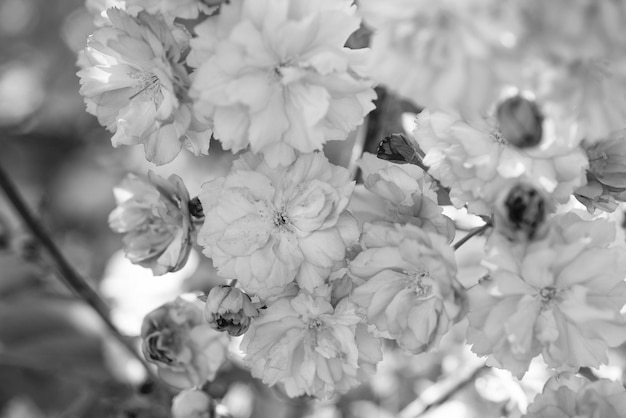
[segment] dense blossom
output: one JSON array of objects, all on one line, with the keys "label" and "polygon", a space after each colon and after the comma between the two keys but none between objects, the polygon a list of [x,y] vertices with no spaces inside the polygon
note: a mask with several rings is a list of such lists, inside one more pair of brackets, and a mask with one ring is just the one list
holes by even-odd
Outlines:
[{"label": "dense blossom", "polygon": [[157,365],[159,376],[170,385],[180,388],[189,388],[203,384],[214,379],[218,370],[226,360],[226,354],[228,339],[226,335],[212,329],[204,320],[202,303],[193,296],[191,301],[181,297],[154,310],[145,317],[141,332],[143,353],[147,360]]},{"label": "dense blossom", "polygon": [[411,223],[426,231],[439,233],[451,241],[454,237],[455,229],[452,220],[443,214],[442,209],[437,203],[437,187],[430,176],[417,166],[406,164],[401,165],[388,162],[377,158],[373,154],[365,153],[362,158],[359,165],[364,179],[364,188],[357,187],[349,208],[361,223],[381,220],[402,223]]},{"label": "dense blossom", "polygon": [[372,35],[370,69],[373,78],[389,87],[399,94],[421,106],[450,109],[467,108],[480,111],[485,109],[497,95],[501,81],[494,61],[506,54],[508,49],[516,40],[511,30],[515,25],[500,2],[491,0],[441,0],[434,3],[427,0],[364,0],[359,2],[359,11],[366,23],[376,29]]},{"label": "dense blossom", "polygon": [[220,140],[224,148],[236,152],[249,146],[254,153],[262,153],[271,167],[295,161],[297,151],[305,153],[320,149],[327,140],[344,140],[373,107],[374,92],[369,83],[359,74],[368,50],[353,50],[343,47],[349,35],[359,27],[359,18],[354,15],[355,8],[350,0],[234,0],[221,6],[220,15],[207,19],[191,48],[201,50],[195,56],[194,64],[201,64],[197,70],[190,94],[195,100],[195,110],[207,120],[213,120],[216,138]]},{"label": "dense blossom", "polygon": [[417,141],[425,152],[424,163],[429,166],[429,173],[445,186],[451,188],[450,197],[454,206],[461,207],[467,203],[469,212],[487,215],[491,213],[496,197],[510,179],[527,179],[540,185],[551,198],[561,203],[567,202],[574,188],[584,183],[585,169],[588,163],[583,151],[578,147],[578,143],[567,140],[545,129],[542,142],[534,148],[520,148],[510,145],[502,135],[496,123],[490,118],[479,118],[467,122],[459,117],[442,112],[424,110],[417,116],[416,127],[413,133]]},{"label": "dense blossom", "polygon": [[188,39],[175,38],[172,28],[160,17],[142,11],[135,18],[118,9],[110,9],[106,12],[113,25],[97,29],[89,38],[80,60],[82,70],[78,72],[81,84],[80,92],[84,97],[88,112],[97,116],[99,122],[114,134],[112,138],[113,146],[143,144],[147,159],[157,164],[165,164],[175,158],[183,146],[198,155],[207,153],[211,135],[210,126],[199,122],[192,114],[191,104],[186,94],[190,81],[184,66],[180,63],[182,51]]},{"label": "dense blossom", "polygon": [[596,381],[590,381],[586,378],[568,373],[563,373],[550,379],[546,384],[542,393],[536,397],[534,401],[529,407],[525,418],[563,418],[567,417],[586,418],[621,418],[626,410],[626,391],[622,385],[617,382],[606,379],[600,379]]},{"label": "dense blossom", "polygon": [[359,280],[365,282],[353,291],[351,298],[358,305],[370,324],[374,325],[381,335],[396,340],[401,347],[414,353],[420,353],[434,346],[449,328],[461,310],[460,297],[460,285],[456,280],[456,265],[452,249],[441,236],[423,231],[412,225],[378,223],[365,225],[361,241],[364,248],[348,266],[349,274]]},{"label": "dense blossom", "polygon": [[111,212],[108,223],[113,231],[124,234],[124,252],[131,262],[151,269],[156,276],[179,270],[186,264],[191,248],[192,220],[189,213],[189,195],[185,186],[179,176],[172,175],[167,180],[149,171],[147,179],[130,173],[114,191],[118,207]]},{"label": "dense blossom", "polygon": [[280,294],[288,284],[295,279],[299,286],[311,290],[324,283],[334,266],[344,259],[346,247],[358,239],[357,220],[346,210],[354,185],[347,169],[332,165],[321,152],[302,155],[290,166],[273,169],[261,158],[248,153],[241,157],[227,176],[206,183],[200,196],[205,215],[205,221],[197,240],[204,248],[204,254],[211,258],[222,276],[238,280],[239,285],[247,292],[263,298]]},{"label": "dense blossom", "polygon": [[606,221],[582,221],[576,214],[554,216],[550,221],[550,229],[545,238],[531,242],[511,243],[496,233],[490,238],[484,263],[490,274],[469,292],[469,320],[468,341],[478,355],[489,355],[490,364],[510,370],[515,376],[520,377],[525,373],[532,358],[541,353],[549,366],[561,370],[575,370],[583,366],[594,367],[607,362],[606,348],[618,346],[626,340],[626,321],[620,312],[626,301],[626,262],[621,249],[608,247],[614,237],[614,225]]},{"label": "dense blossom", "polygon": [[290,397],[306,394],[320,398],[328,398],[337,393],[344,393],[369,377],[375,370],[375,365],[381,358],[380,341],[367,332],[349,299],[343,299],[334,307],[330,302],[330,286],[325,286],[313,295],[303,291],[293,298],[281,298],[268,307],[254,323],[245,335],[241,348],[245,353],[245,362],[251,368],[253,376],[260,378],[270,386],[280,383]]}]

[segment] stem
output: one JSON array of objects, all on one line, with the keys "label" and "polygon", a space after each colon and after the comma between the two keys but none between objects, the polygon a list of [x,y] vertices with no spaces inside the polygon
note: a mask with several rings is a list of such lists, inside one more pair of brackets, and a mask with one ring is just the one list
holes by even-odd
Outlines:
[{"label": "stem", "polygon": [[473,237],[477,235],[479,235],[483,233],[489,228],[492,226],[491,223],[487,223],[479,227],[473,229],[469,231],[466,235],[453,245],[453,249],[456,251],[457,250],[464,244]]},{"label": "stem", "polygon": [[29,209],[4,169],[0,165],[0,186],[4,191],[11,204],[34,236],[48,252],[56,267],[64,284],[89,305],[100,317],[116,339],[143,365],[147,372],[148,376],[154,376],[152,370],[146,363],[129,340],[118,330],[109,317],[109,308],[96,291],[92,289],[85,279],[78,274],[66,259],[40,223]]}]

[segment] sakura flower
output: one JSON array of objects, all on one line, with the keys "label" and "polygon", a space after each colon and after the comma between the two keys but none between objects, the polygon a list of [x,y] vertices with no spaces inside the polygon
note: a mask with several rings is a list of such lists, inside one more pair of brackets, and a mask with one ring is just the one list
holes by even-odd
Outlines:
[{"label": "sakura flower", "polygon": [[212,288],[207,297],[205,308],[205,317],[211,327],[219,331],[225,331],[232,336],[239,336],[246,332],[254,318],[258,316],[258,309],[252,302],[249,296],[238,289],[227,285],[220,285]]},{"label": "sakura flower", "polygon": [[400,95],[423,107],[432,108],[485,110],[496,96],[502,81],[494,62],[507,53],[509,48],[515,43],[515,35],[512,30],[516,24],[499,1],[488,0],[441,0],[433,3],[427,0],[364,0],[359,2],[359,13],[363,16],[365,23],[374,28],[371,44],[372,53],[369,70],[375,80],[384,84]]},{"label": "sakura flower", "polygon": [[216,416],[215,411],[215,402],[204,392],[197,389],[185,389],[175,396],[172,401],[172,418],[213,418]]},{"label": "sakura flower", "polygon": [[458,300],[460,286],[456,281],[456,265],[452,249],[441,236],[423,231],[412,225],[378,223],[365,225],[362,240],[364,248],[348,266],[349,274],[367,282],[353,290],[352,299],[363,311],[369,324],[373,324],[383,335],[396,340],[401,347],[413,353],[420,353],[434,346],[449,328],[461,310]]},{"label": "sakura flower", "polygon": [[81,56],[82,70],[78,72],[81,84],[80,92],[84,97],[88,112],[97,116],[99,122],[114,134],[112,138],[113,146],[143,144],[147,160],[159,165],[169,162],[175,158],[183,146],[198,155],[207,153],[211,132],[207,123],[201,123],[192,115],[190,102],[186,95],[190,82],[184,66],[180,62],[183,47],[175,37],[172,28],[160,17],[141,12],[134,18],[119,9],[109,9],[107,13],[112,26],[98,29],[89,37],[87,45]]},{"label": "sakura flower", "polygon": [[411,223],[426,231],[438,233],[446,237],[450,241],[454,238],[455,230],[451,219],[442,214],[443,210],[437,203],[436,186],[430,177],[419,167],[407,164],[399,165],[376,158],[373,154],[364,153],[359,165],[363,174],[365,190],[358,190],[353,198],[350,208],[361,223],[382,220],[403,223]]},{"label": "sakura flower", "polygon": [[180,297],[174,301],[165,304],[151,312],[145,317],[142,327],[141,336],[143,340],[142,349],[147,360],[157,365],[159,376],[170,385],[180,388],[189,388],[203,384],[214,379],[218,370],[226,360],[226,352],[229,338],[224,334],[214,330],[204,321],[202,303],[192,296],[190,300]]},{"label": "sakura flower", "polygon": [[335,265],[343,261],[347,247],[358,239],[357,221],[346,210],[354,185],[346,168],[331,165],[321,153],[303,154],[290,166],[273,169],[261,158],[248,153],[241,157],[227,176],[206,183],[200,196],[205,215],[205,222],[198,236],[198,243],[204,247],[204,254],[212,259],[220,274],[227,278],[237,279],[241,289],[262,299],[280,294],[288,284],[295,279],[300,287],[311,290],[323,284]]},{"label": "sakura flower", "polygon": [[130,173],[114,191],[118,207],[109,215],[109,225],[113,231],[124,234],[124,252],[131,262],[152,269],[154,275],[159,275],[179,270],[186,264],[191,248],[192,220],[189,213],[189,195],[182,180],[174,174],[167,180],[149,171],[147,179]]},{"label": "sakura flower", "polygon": [[602,417],[607,418],[621,418],[626,410],[626,392],[623,386],[617,382],[606,379],[601,379],[592,382],[585,378],[568,373],[564,373],[552,378],[547,382],[542,393],[536,397],[533,403],[529,405],[525,418],[565,417],[588,418]]},{"label": "sakura flower", "polygon": [[462,207],[467,203],[469,212],[487,215],[491,213],[496,197],[510,179],[527,179],[540,185],[552,200],[561,203],[567,202],[574,188],[584,183],[584,173],[588,163],[577,142],[564,139],[548,126],[544,126],[542,142],[535,147],[521,148],[511,145],[501,133],[496,123],[490,118],[479,118],[467,122],[456,116],[442,112],[424,110],[418,116],[413,134],[426,154],[423,161],[429,167],[429,173],[447,187],[451,188],[450,197],[455,207]]},{"label": "sakura flower", "polygon": [[592,212],[596,207],[611,212],[617,208],[617,202],[626,202],[626,144],[625,131],[621,130],[612,133],[609,137],[594,143],[587,145],[586,150],[589,161],[589,167],[587,175],[587,184],[576,190],[576,197]]},{"label": "sakura flower", "polygon": [[[236,152],[249,146],[253,152],[263,154],[271,167],[290,164],[296,157],[296,151],[306,153],[321,149],[327,140],[344,140],[373,107],[372,101],[375,97],[371,84],[360,75],[368,50],[352,50],[343,47],[349,35],[359,27],[360,19],[354,15],[355,8],[350,0],[234,0],[221,6],[220,14],[208,20],[192,47],[203,50],[202,56],[208,56],[196,71],[190,94],[195,101],[195,109],[202,117],[213,120],[216,138],[220,140],[224,148]],[[234,11],[239,13],[239,19],[235,24],[232,19]]]},{"label": "sakura flower", "polygon": [[251,368],[252,374],[270,386],[282,383],[288,396],[293,397],[305,394],[321,398],[328,398],[337,393],[343,393],[367,379],[375,370],[375,365],[381,359],[380,340],[370,335],[366,330],[349,299],[342,299],[334,308],[330,302],[330,289],[327,285],[325,295],[319,293],[315,297],[302,290],[296,297],[279,299],[262,312],[261,316],[254,322],[242,341],[241,348],[245,353],[244,361]]},{"label": "sakura flower", "polygon": [[136,10],[144,10],[152,14],[160,14],[171,18],[196,19],[200,13],[209,14],[213,13],[217,8],[211,6],[219,6],[221,1],[212,0],[208,1],[202,0],[125,0],[126,6],[126,10],[130,13]]},{"label": "sakura flower", "polygon": [[490,275],[469,291],[469,326],[467,338],[475,353],[489,356],[489,364],[509,370],[519,378],[524,375],[532,358],[541,353],[549,366],[561,370],[575,370],[583,366],[594,367],[607,362],[606,349],[626,342],[626,321],[620,312],[626,301],[626,262],[620,249],[607,247],[615,236],[613,224],[603,221],[583,221],[574,214],[554,216],[550,221],[550,229],[546,237],[540,240],[512,244],[498,234],[490,236],[485,264]]}]

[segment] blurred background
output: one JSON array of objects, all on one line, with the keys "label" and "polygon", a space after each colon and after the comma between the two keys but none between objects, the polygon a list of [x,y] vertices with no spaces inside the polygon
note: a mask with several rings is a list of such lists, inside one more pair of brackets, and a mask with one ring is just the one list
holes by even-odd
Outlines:
[{"label": "blurred background", "polygon": [[[150,271],[129,264],[120,252],[121,238],[108,229],[107,216],[115,206],[112,190],[128,171],[144,173],[150,168],[162,175],[179,174],[195,197],[202,183],[227,171],[233,158],[213,143],[211,156],[199,158],[184,152],[171,164],[158,168],[145,161],[141,147],[112,148],[109,134],[85,111],[76,74],[76,53],[85,46],[86,37],[95,29],[82,0],[0,0],[0,166],[7,172],[69,261],[110,302],[112,318],[125,335],[137,337],[144,314],[186,291],[206,291],[219,281],[207,259],[193,253],[188,266],[178,273],[152,278]],[[98,317],[62,285],[50,261],[0,193],[0,418],[81,417],[169,417],[169,399],[144,382],[143,370],[109,334]],[[376,379],[340,398],[325,403],[303,399],[289,400],[277,390],[268,389],[242,369],[234,341],[233,358],[207,390],[217,398],[221,398],[234,418],[263,417],[385,418],[390,417],[503,417],[527,403],[528,397],[540,391],[546,375],[538,364],[519,385],[505,372],[487,370],[463,343],[463,322],[444,339],[440,352],[408,357],[389,345]],[[407,106],[380,89],[376,123],[367,127],[369,137],[379,139],[363,146],[374,153],[381,137],[402,130],[399,116]],[[326,151],[333,162],[348,166],[355,135],[347,141],[329,145]],[[465,246],[458,256],[476,261],[480,241],[474,246]],[[620,356],[612,372],[621,375]],[[424,406],[434,401],[438,405],[424,412]],[[368,42],[356,36],[354,42]]]}]

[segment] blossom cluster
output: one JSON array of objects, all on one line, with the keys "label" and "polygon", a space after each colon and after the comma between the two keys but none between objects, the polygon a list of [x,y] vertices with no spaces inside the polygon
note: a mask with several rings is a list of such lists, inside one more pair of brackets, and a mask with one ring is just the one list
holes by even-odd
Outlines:
[{"label": "blossom cluster", "polygon": [[[226,361],[226,335],[240,338],[244,365],[268,386],[280,385],[288,396],[327,398],[350,391],[375,373],[386,340],[412,355],[435,349],[454,324],[467,318],[467,343],[492,366],[507,369],[520,379],[540,353],[551,370],[572,372],[608,362],[606,350],[626,342],[626,321],[620,312],[626,303],[624,246],[615,245],[615,224],[604,220],[587,220],[567,211],[580,201],[588,211],[615,211],[626,198],[626,103],[622,88],[626,79],[623,38],[617,32],[626,14],[615,2],[593,8],[590,0],[577,0],[564,17],[574,29],[561,31],[556,10],[562,2],[477,0],[410,1],[298,0],[121,0],[88,2],[98,27],[79,56],[81,91],[88,109],[113,135],[113,145],[143,145],[147,159],[158,166],[173,161],[184,148],[198,156],[209,152],[210,141],[219,141],[223,149],[238,154],[227,173],[204,183],[198,196],[192,199],[179,176],[129,175],[115,191],[118,206],[108,218],[112,230],[124,234],[124,250],[130,260],[161,275],[182,269],[195,244],[227,284],[215,286],[206,294],[166,304],[147,316],[142,331],[144,353],[167,382],[183,390],[174,402],[174,416],[207,416],[215,404],[201,389]],[[346,168],[331,163],[322,151],[325,142],[346,140],[373,108],[375,82],[426,108],[416,114],[414,128],[384,139],[376,156],[365,152],[358,162],[363,184]],[[445,199],[485,221],[476,233],[489,231],[482,264],[488,273],[469,289],[459,283],[455,250],[467,240],[441,204]],[[611,392],[610,384],[596,383],[555,389],[550,385],[528,412],[533,417],[564,397],[601,397]],[[363,23],[372,30],[371,48],[351,49],[347,40]],[[617,408],[617,398],[610,398],[605,409]],[[585,408],[568,404],[579,415]]]}]

